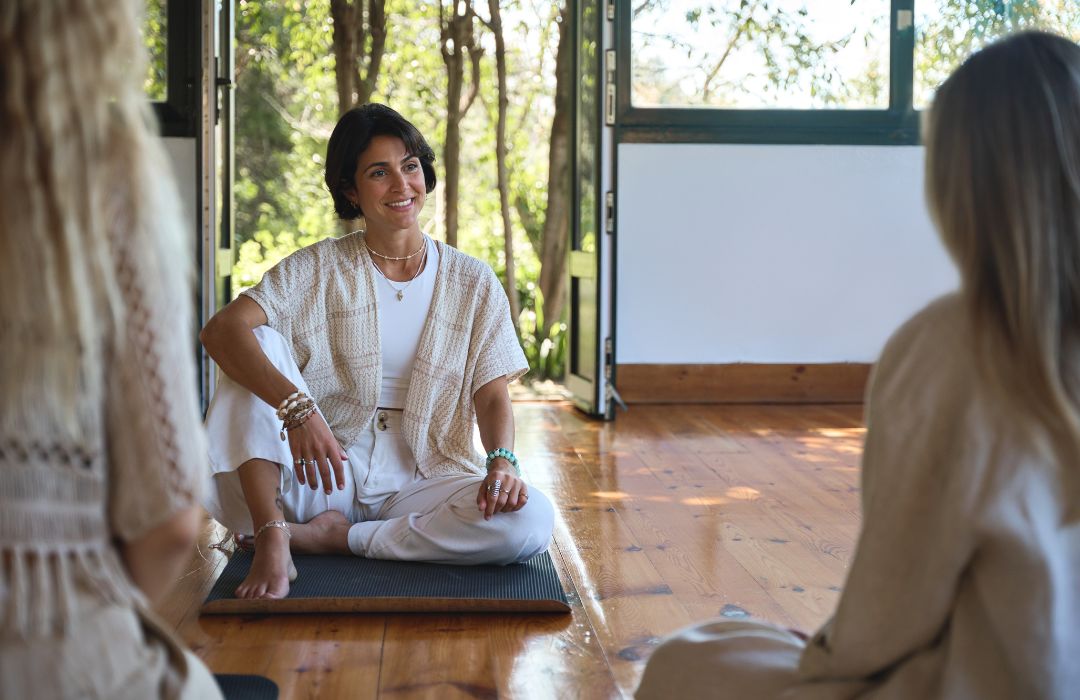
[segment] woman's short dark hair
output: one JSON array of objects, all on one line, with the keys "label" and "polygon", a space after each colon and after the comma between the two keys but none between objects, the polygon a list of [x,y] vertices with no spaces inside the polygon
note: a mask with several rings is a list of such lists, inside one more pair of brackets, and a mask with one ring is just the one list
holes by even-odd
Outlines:
[{"label": "woman's short dark hair", "polygon": [[436,185],[436,177],[433,165],[435,158],[434,152],[416,127],[394,110],[384,104],[370,103],[351,109],[340,118],[328,142],[325,175],[325,183],[333,198],[335,211],[341,219],[350,220],[363,216],[362,210],[351,202],[346,192],[355,186],[355,175],[359,157],[368,147],[374,137],[382,135],[393,136],[402,139],[408,153],[419,158],[424,175],[427,193],[432,192]]}]

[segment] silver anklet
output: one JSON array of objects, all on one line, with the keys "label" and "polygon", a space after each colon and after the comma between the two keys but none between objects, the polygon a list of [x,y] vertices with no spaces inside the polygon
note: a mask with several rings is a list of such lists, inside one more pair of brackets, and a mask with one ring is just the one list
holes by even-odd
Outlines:
[{"label": "silver anklet", "polygon": [[272,520],[262,525],[254,535],[254,539],[256,539],[268,528],[278,528],[285,532],[288,538],[291,539],[291,530],[288,523],[283,520]]}]

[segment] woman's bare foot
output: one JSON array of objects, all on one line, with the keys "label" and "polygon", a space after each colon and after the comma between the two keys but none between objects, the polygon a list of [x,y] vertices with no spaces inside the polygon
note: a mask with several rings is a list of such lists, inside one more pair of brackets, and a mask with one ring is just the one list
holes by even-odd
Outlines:
[{"label": "woman's bare foot", "polygon": [[246,599],[267,598],[274,599],[287,597],[289,590],[289,583],[297,578],[290,551],[290,541],[287,533],[275,527],[265,529],[260,537],[248,575],[234,593],[237,598]]},{"label": "woman's bare foot", "polygon": [[291,543],[293,549],[299,553],[318,554],[346,554],[350,553],[348,546],[348,533],[352,524],[345,515],[337,511],[330,510],[320,514],[304,524],[295,524],[291,526],[293,536]]},{"label": "woman's bare foot", "polygon": [[[255,549],[255,536],[238,533],[234,533],[234,541],[236,548],[248,552],[254,553]],[[290,583],[296,580],[298,573],[290,556],[288,579]]]}]

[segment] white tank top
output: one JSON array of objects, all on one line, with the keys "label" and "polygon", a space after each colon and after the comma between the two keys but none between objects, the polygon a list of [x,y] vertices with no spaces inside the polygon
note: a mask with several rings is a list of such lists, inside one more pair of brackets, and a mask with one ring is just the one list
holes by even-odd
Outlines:
[{"label": "white tank top", "polygon": [[382,382],[379,403],[379,407],[400,409],[404,408],[418,347],[431,304],[439,259],[438,249],[434,242],[425,235],[428,249],[425,266],[421,274],[410,283],[389,281],[376,269],[375,274],[378,296],[382,359]]}]

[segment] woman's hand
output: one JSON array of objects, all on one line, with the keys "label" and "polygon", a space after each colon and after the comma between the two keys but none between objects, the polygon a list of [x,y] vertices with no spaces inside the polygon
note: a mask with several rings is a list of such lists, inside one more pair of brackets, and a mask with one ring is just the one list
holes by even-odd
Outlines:
[{"label": "woman's hand", "polygon": [[[288,431],[288,439],[293,458],[293,467],[298,481],[301,485],[308,484],[312,490],[317,490],[320,479],[326,494],[332,493],[332,484],[336,482],[338,490],[344,489],[344,463],[348,459],[321,414],[317,410],[300,426]],[[330,478],[332,469],[334,479]]]},{"label": "woman's hand", "polygon": [[[528,501],[528,486],[521,478],[514,476],[513,471],[508,462],[502,458],[498,458],[492,462],[487,475],[481,484],[477,497],[478,509],[484,513],[485,520],[489,520],[493,514],[513,512],[521,509]],[[497,483],[499,488],[497,493],[494,491]]]}]

